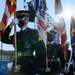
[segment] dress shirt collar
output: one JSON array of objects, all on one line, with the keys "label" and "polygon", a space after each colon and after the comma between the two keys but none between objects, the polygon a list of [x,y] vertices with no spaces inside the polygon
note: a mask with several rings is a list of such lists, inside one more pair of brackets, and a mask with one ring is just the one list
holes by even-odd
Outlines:
[{"label": "dress shirt collar", "polygon": [[50,43],[53,44],[55,42],[53,41]]},{"label": "dress shirt collar", "polygon": [[28,27],[25,27],[21,30],[23,31]]},{"label": "dress shirt collar", "polygon": [[53,40],[52,42],[48,42],[48,44],[53,44],[54,42]]}]

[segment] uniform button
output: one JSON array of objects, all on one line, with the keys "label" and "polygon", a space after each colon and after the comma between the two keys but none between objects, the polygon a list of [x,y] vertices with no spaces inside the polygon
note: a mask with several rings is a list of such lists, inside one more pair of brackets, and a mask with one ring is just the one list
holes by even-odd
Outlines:
[{"label": "uniform button", "polygon": [[21,39],[17,40],[20,41],[20,40]]},{"label": "uniform button", "polygon": [[52,56],[53,58],[55,57],[53,56]]},{"label": "uniform button", "polygon": [[32,59],[31,62],[33,62]]}]

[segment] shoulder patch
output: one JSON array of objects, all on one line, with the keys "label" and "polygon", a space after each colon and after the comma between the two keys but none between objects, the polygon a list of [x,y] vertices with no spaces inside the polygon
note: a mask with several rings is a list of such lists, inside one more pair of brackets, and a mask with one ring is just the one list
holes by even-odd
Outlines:
[{"label": "shoulder patch", "polygon": [[42,41],[42,39],[39,35],[38,41]]}]

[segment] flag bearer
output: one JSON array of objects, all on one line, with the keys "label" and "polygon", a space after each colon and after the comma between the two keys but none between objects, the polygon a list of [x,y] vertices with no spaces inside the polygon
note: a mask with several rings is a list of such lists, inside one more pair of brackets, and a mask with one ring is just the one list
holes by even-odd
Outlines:
[{"label": "flag bearer", "polygon": [[12,71],[11,75],[26,75],[24,74],[30,75],[34,75],[36,73],[41,75],[45,75],[46,65],[46,49],[43,41],[40,37],[37,30],[35,29],[31,29],[28,27],[26,26],[28,26],[29,18],[30,14],[29,16],[29,11],[19,10],[21,11],[17,11],[16,14],[16,19],[15,17],[5,30],[2,36],[2,42],[8,44],[13,44],[14,47],[14,41],[15,37],[14,39],[14,34],[10,36],[10,33],[13,26],[18,24],[18,25],[21,29],[20,31],[16,33],[17,43],[16,42],[17,46],[17,66],[19,67],[19,71],[17,73],[13,72]]}]

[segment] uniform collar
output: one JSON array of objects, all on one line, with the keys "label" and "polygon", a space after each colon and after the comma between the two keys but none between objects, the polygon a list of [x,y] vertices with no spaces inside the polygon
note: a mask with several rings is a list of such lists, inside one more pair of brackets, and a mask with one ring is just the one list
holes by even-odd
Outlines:
[{"label": "uniform collar", "polygon": [[53,40],[52,42],[48,42],[48,44],[53,44],[54,42]]},{"label": "uniform collar", "polygon": [[23,31],[27,29],[28,28],[26,27],[21,30]]},{"label": "uniform collar", "polygon": [[53,41],[50,43],[53,44],[55,42]]}]

